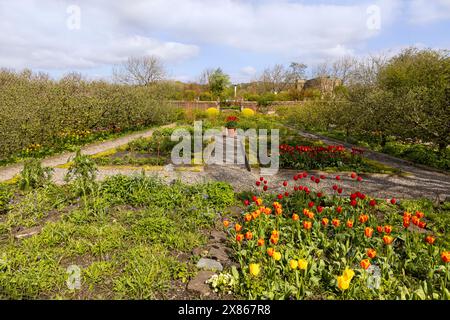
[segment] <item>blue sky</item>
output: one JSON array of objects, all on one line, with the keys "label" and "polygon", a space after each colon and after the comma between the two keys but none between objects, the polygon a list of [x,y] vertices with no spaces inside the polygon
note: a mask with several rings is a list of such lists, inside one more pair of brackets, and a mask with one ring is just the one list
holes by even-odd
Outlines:
[{"label": "blue sky", "polygon": [[220,67],[231,76],[234,82],[248,81],[258,76],[264,68],[278,63],[287,64],[293,61],[306,63],[311,73],[317,64],[347,55],[358,57],[382,53],[393,55],[405,47],[412,46],[450,49],[450,0],[321,0],[317,1],[295,0],[144,0],[117,1],[97,0],[22,0],[18,1],[0,0],[0,67],[19,69],[28,68],[47,72],[56,78],[70,71],[78,71],[92,78],[110,79],[113,66],[125,60],[130,56],[153,55],[159,56],[164,62],[171,78],[186,81],[195,81],[205,68]]}]

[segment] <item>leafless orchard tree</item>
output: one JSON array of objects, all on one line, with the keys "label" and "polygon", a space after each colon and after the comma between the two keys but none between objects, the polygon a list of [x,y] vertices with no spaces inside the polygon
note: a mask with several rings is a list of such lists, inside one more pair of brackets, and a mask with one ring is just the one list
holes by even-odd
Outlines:
[{"label": "leafless orchard tree", "polygon": [[280,92],[284,90],[290,85],[294,84],[296,80],[303,78],[306,67],[303,63],[292,62],[288,68],[283,65],[277,64],[272,67],[266,68],[263,72],[259,80],[261,84],[266,90],[271,92],[276,93]]},{"label": "leafless orchard tree", "polygon": [[166,71],[163,63],[157,56],[143,56],[141,57],[131,57],[126,61],[113,69],[113,77],[116,82],[133,85],[146,86],[162,80],[166,77]]},{"label": "leafless orchard tree", "polygon": [[205,85],[209,85],[210,81],[210,78],[213,73],[214,73],[215,69],[211,68],[207,68],[201,73],[198,80],[199,84]]}]

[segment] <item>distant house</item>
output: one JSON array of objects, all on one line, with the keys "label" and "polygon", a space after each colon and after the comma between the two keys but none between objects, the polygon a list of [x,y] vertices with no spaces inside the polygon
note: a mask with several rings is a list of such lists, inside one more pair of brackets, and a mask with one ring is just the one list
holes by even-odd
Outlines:
[{"label": "distant house", "polygon": [[300,91],[311,89],[315,89],[319,90],[323,94],[332,94],[334,89],[338,86],[342,85],[342,80],[328,76],[326,77],[319,77],[307,80],[301,79],[296,81],[296,89]]}]

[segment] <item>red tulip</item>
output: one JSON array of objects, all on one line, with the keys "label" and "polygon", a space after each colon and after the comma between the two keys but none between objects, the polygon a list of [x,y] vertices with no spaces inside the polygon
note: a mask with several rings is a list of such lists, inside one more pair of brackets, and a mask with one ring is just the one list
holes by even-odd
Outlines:
[{"label": "red tulip", "polygon": [[315,203],[312,201],[311,200],[308,204],[308,205],[310,208],[314,207]]},{"label": "red tulip", "polygon": [[256,181],[256,186],[260,186],[261,184],[261,182],[260,181]]},{"label": "red tulip", "polygon": [[244,200],[244,205],[247,206],[250,204],[249,200]]},{"label": "red tulip", "polygon": [[351,178],[354,179],[357,177],[356,173],[352,172],[354,173],[351,173]]},{"label": "red tulip", "polygon": [[287,180],[286,182],[285,180],[283,183],[283,187],[284,185],[286,187],[288,184]]},{"label": "red tulip", "polygon": [[369,205],[373,207],[376,206],[376,200],[375,199],[371,199],[369,203]]},{"label": "red tulip", "polygon": [[264,191],[267,191],[268,190],[268,186],[266,185],[264,185],[263,188]]},{"label": "red tulip", "polygon": [[283,196],[282,194],[278,194],[277,198],[280,200],[284,197]]},{"label": "red tulip", "polygon": [[340,213],[342,212],[342,207],[340,206],[339,205],[336,209],[337,212]]},{"label": "red tulip", "polygon": [[337,178],[335,179],[339,181],[341,179],[339,175],[338,174],[335,178]]}]

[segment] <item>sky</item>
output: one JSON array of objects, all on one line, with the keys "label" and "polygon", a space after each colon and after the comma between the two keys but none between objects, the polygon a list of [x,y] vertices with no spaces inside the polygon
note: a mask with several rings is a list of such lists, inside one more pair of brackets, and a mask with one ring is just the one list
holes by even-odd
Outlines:
[{"label": "sky", "polygon": [[320,63],[333,60],[345,55],[360,57],[382,53],[392,55],[409,46],[416,46],[421,48],[450,49],[450,0],[317,0],[143,0],[0,0],[0,68],[11,68],[17,70],[29,68],[35,71],[44,71],[57,78],[71,71],[79,72],[92,79],[111,79],[113,67],[132,56],[156,55],[164,62],[170,78],[182,81],[197,81],[203,69],[220,67],[231,76],[233,82],[245,82],[255,78],[267,67],[277,64],[288,64],[294,61],[307,64],[310,72]]}]

